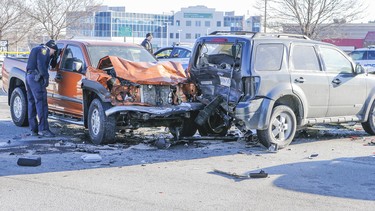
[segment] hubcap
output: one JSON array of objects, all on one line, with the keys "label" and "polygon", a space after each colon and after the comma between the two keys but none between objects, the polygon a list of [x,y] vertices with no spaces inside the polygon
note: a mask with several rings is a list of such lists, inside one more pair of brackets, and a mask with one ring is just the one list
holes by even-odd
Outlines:
[{"label": "hubcap", "polygon": [[279,114],[274,120],[272,124],[272,133],[274,138],[278,141],[284,141],[289,138],[290,135],[292,130],[291,123],[292,125],[292,121],[290,116],[284,113]]},{"label": "hubcap", "polygon": [[100,117],[98,109],[95,108],[93,111],[91,118],[92,131],[94,135],[98,135],[98,134],[100,130]]},{"label": "hubcap", "polygon": [[19,119],[21,117],[22,113],[22,102],[20,96],[16,96],[13,103],[13,110],[15,117]]}]

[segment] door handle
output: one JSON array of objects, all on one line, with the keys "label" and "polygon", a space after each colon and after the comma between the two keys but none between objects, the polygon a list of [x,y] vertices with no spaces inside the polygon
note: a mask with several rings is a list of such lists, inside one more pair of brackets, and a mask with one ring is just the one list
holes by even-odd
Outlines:
[{"label": "door handle", "polygon": [[295,82],[300,83],[304,83],[305,81],[306,80],[302,77],[298,77],[300,78],[296,78],[295,81]]},{"label": "door handle", "polygon": [[335,85],[341,84],[341,80],[337,78],[333,80],[332,79],[332,83],[337,84]]},{"label": "door handle", "polygon": [[55,79],[57,81],[61,81],[63,77],[62,76],[61,74],[56,74]]}]

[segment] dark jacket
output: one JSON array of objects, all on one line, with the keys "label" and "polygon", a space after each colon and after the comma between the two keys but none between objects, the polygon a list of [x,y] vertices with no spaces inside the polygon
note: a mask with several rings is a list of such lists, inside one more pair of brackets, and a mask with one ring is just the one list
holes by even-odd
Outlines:
[{"label": "dark jacket", "polygon": [[43,45],[39,45],[41,46],[34,47],[31,51],[28,60],[26,69],[29,70],[36,70],[40,73],[42,77],[48,80],[49,76],[48,72],[48,68],[51,57],[50,56],[50,52],[49,48]]},{"label": "dark jacket", "polygon": [[151,42],[146,39],[148,38],[144,39],[142,43],[141,44],[142,46],[152,54],[153,54],[153,50]]}]

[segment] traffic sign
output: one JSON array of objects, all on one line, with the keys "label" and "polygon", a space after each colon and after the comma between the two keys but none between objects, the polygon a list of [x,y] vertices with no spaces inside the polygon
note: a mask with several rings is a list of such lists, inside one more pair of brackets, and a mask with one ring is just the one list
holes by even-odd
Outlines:
[{"label": "traffic sign", "polygon": [[8,51],[8,40],[0,40],[0,52],[6,51],[4,52]]}]

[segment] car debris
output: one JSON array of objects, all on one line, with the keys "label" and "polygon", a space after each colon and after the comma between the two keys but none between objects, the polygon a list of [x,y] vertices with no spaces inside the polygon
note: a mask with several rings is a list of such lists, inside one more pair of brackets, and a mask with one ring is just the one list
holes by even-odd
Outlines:
[{"label": "car debris", "polygon": [[228,172],[216,169],[214,169],[214,172],[222,174],[233,177],[237,179],[241,179],[258,178],[264,178],[268,177],[268,173],[262,170],[258,173],[251,173],[243,174],[239,174],[232,172]]},{"label": "car debris", "polygon": [[319,154],[315,153],[317,154],[311,154],[308,158],[308,159],[312,159],[316,157],[318,157]]},{"label": "car debris", "polygon": [[41,157],[39,156],[35,157],[22,157],[18,159],[17,164],[17,165],[22,166],[31,166],[33,167],[41,165]]},{"label": "car debris", "polygon": [[96,154],[84,154],[86,155],[82,155],[81,158],[84,162],[89,163],[100,162],[102,161],[102,157],[100,155]]}]

